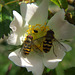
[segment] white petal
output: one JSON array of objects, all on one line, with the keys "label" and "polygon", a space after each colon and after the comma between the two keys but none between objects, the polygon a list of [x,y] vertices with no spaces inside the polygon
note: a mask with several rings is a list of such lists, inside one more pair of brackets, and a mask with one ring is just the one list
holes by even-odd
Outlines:
[{"label": "white petal", "polygon": [[15,45],[16,44],[17,45],[21,45],[22,44],[22,40],[20,40],[20,36],[21,37],[27,32],[25,31],[29,28],[27,27],[28,26],[24,27],[24,24],[21,16],[18,12],[14,11],[13,10],[14,20],[11,22],[10,27],[12,30],[13,31],[10,35],[7,41],[9,45],[10,44]]},{"label": "white petal", "polygon": [[11,33],[8,38],[7,40],[8,44],[15,45],[16,44],[18,35],[14,33]]},{"label": "white petal", "polygon": [[47,21],[48,13],[48,0],[43,0],[36,12],[34,14],[29,22],[29,24],[34,25],[39,24],[43,24]]},{"label": "white petal", "polygon": [[33,4],[29,4],[21,3],[20,8],[22,16],[25,20],[27,22],[28,24],[28,22],[36,11],[36,9],[39,7],[37,6],[36,5],[32,3]]},{"label": "white petal", "polygon": [[[7,44],[18,45],[22,45],[23,41],[24,41],[26,36],[25,35],[27,29],[28,29],[27,25],[26,27],[21,27],[16,29],[16,31],[11,32],[11,33],[8,38],[7,42],[9,43]],[[11,27],[14,28],[14,31],[16,27],[14,26]],[[23,38],[22,39],[22,37],[23,37]]]},{"label": "white petal", "polygon": [[18,49],[15,51],[10,53],[8,57],[11,61],[12,61],[18,66],[24,67],[27,66],[31,66],[32,68],[32,65],[23,60],[22,56],[20,54],[20,49]]},{"label": "white petal", "polygon": [[20,49],[17,50],[9,54],[9,59],[15,63],[17,65],[22,67],[26,67],[28,71],[33,71],[31,72],[35,75],[42,75],[44,67],[44,65],[43,64],[40,56],[36,55],[36,53],[32,52],[26,57],[25,56],[23,57],[20,51]]},{"label": "white petal", "polygon": [[62,9],[57,13],[49,20],[48,25],[50,28],[51,29],[54,31],[55,35],[56,38],[59,39],[70,39],[74,37],[75,36],[74,31],[75,33],[75,26],[71,24],[65,20],[64,21],[65,17],[65,13],[63,9]]},{"label": "white petal", "polygon": [[13,10],[14,20],[11,22],[10,27],[13,31],[14,30],[13,27],[14,25],[16,29],[20,27],[22,27],[23,22],[22,17],[18,12],[14,11]]},{"label": "white petal", "polygon": [[20,9],[22,17],[25,18],[26,14],[27,6],[27,4],[23,3],[20,4]]},{"label": "white petal", "polygon": [[65,48],[67,52],[73,49],[67,44],[61,42],[61,43]]},{"label": "white petal", "polygon": [[[22,45],[23,41],[22,43],[23,38],[20,38],[23,36],[24,32],[21,32],[24,30],[17,32],[16,33],[12,32],[11,31],[11,35],[10,33],[9,36],[7,40],[7,43],[13,45]],[[20,30],[21,30],[21,29],[20,28]],[[22,33],[23,33],[23,34],[22,35]],[[24,37],[24,39],[25,39],[25,38]]]},{"label": "white petal", "polygon": [[38,55],[34,52],[35,53],[31,53],[27,58],[29,60],[33,66],[34,67],[26,67],[28,71],[32,71],[33,75],[42,75],[44,68],[44,66],[42,62],[42,57]]},{"label": "white petal", "polygon": [[[53,46],[48,53],[45,53],[44,59],[43,60],[45,66],[48,67],[48,68],[53,69],[58,65],[58,62],[62,61],[63,57],[65,56],[65,53],[64,50],[61,47],[60,48],[58,44],[55,44],[55,43],[53,45],[54,46],[54,53],[53,53]],[[65,46],[65,45],[64,45]],[[55,53],[55,54],[54,54]]]},{"label": "white petal", "polygon": [[11,61],[13,61],[16,65],[21,66],[21,58],[20,60],[19,56],[17,56],[20,50],[16,50],[16,51],[10,53],[8,57]]}]

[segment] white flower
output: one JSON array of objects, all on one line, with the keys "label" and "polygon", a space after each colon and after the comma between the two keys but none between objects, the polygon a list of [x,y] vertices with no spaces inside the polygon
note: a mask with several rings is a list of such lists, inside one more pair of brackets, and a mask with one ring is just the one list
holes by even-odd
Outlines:
[{"label": "white flower", "polygon": [[[21,16],[18,12],[14,11],[13,10],[14,20],[11,22],[10,27],[12,30],[11,35],[10,33],[8,40],[6,41],[10,44],[15,45],[22,45],[23,42],[28,34],[32,32],[29,31],[31,31],[31,28],[33,32],[33,29],[37,29],[38,31],[39,32],[34,35],[33,33],[32,35],[35,39],[41,37],[39,36],[43,36],[48,32],[46,31],[42,31],[43,28],[45,30],[50,29],[54,31],[54,35],[57,40],[63,39],[61,40],[70,39],[75,35],[74,33],[75,31],[75,26],[74,26],[66,21],[65,19],[64,21],[65,15],[65,13],[63,9],[62,9],[58,12],[51,18],[47,24],[46,28],[45,26],[47,21],[48,13],[48,0],[43,0],[39,7],[34,4],[29,4],[21,3],[20,8],[21,12]],[[9,59],[15,63],[17,65],[22,67],[26,67],[28,71],[33,71],[31,72],[35,75],[42,75],[43,71],[45,66],[51,69],[54,69],[58,64],[58,62],[62,61],[62,60],[66,53],[64,52],[64,48],[60,48],[57,44],[53,43],[56,45],[55,48],[54,47],[55,54],[53,52],[52,47],[48,53],[44,53],[44,56],[43,57],[38,55],[38,54],[35,53],[37,52],[32,51],[28,54],[30,55],[24,56],[22,55],[20,49],[22,48],[20,48],[15,51],[10,53],[9,55]],[[71,49],[72,48],[68,45],[63,43],[60,43],[65,47],[66,51],[70,51]],[[57,57],[55,56],[56,53]],[[48,27],[49,25],[49,29]]]}]

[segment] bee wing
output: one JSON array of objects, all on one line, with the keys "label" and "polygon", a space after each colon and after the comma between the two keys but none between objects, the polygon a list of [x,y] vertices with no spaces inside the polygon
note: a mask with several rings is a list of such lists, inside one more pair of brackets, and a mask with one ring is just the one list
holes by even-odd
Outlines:
[{"label": "bee wing", "polygon": [[36,46],[34,42],[33,41],[31,46],[34,52],[40,56],[44,57],[43,56],[43,52],[37,47],[37,44]]},{"label": "bee wing", "polygon": [[65,45],[61,42],[55,39],[56,40],[52,43],[55,45],[52,46],[57,46],[59,49],[64,51],[67,52],[67,49]]},{"label": "bee wing", "polygon": [[41,44],[45,38],[45,36],[41,36],[43,37],[40,37],[32,41],[36,44],[37,43]]},{"label": "bee wing", "polygon": [[64,53],[71,50],[71,47],[68,45],[61,42],[57,40],[56,40],[54,41],[53,42],[53,46],[52,47],[53,53],[55,56],[60,58],[62,55],[62,57],[66,54]]}]

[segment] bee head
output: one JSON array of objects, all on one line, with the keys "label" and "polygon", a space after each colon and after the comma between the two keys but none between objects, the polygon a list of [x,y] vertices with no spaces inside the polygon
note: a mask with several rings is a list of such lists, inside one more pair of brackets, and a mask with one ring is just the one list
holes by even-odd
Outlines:
[{"label": "bee head", "polygon": [[29,35],[26,37],[32,40],[34,38],[30,35]]},{"label": "bee head", "polygon": [[48,30],[47,33],[48,34],[54,35],[54,32],[52,30]]}]

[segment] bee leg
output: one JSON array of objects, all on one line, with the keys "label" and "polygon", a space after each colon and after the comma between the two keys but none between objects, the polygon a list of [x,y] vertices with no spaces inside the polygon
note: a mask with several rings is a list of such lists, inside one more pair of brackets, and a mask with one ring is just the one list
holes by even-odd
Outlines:
[{"label": "bee leg", "polygon": [[41,43],[39,47],[40,49],[41,45]]},{"label": "bee leg", "polygon": [[41,45],[37,48],[40,48],[42,45],[41,46],[42,42],[42,41],[38,44]]},{"label": "bee leg", "polygon": [[57,57],[57,56],[54,50],[54,45],[53,48],[53,52],[56,57]]}]

